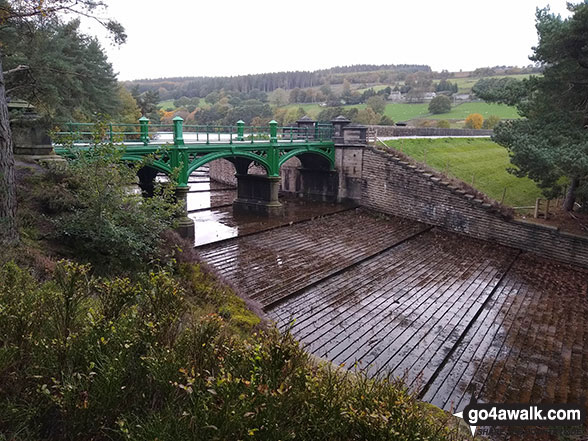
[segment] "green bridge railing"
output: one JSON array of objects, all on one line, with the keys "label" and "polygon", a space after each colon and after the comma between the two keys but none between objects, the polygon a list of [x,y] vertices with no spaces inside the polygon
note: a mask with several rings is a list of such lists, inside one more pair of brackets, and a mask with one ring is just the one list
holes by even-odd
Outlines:
[{"label": "green bridge railing", "polygon": [[[272,129],[276,129],[275,137],[278,142],[306,142],[310,141],[331,142],[333,134],[333,126],[329,124],[318,123],[313,127],[279,126],[273,121],[267,126],[246,126],[243,121],[238,121],[235,126],[217,125],[191,125],[183,124],[183,120],[179,117],[174,118],[173,124],[151,124],[148,119],[143,117],[139,120],[139,124],[117,123],[110,123],[102,125],[104,135],[101,140],[130,145],[140,142],[144,145],[154,144],[159,145],[166,142],[173,143],[183,139],[184,144],[203,143],[222,143],[247,142],[251,143],[269,141],[272,135]],[[86,123],[70,122],[64,124],[60,131],[56,132],[58,139],[55,143],[56,146],[64,145],[59,139],[67,138],[74,145],[81,145],[95,141],[96,131],[100,124],[95,123]],[[171,139],[165,138],[166,134],[174,135]]]},{"label": "green bridge railing", "polygon": [[276,121],[272,121],[266,126],[248,126],[242,121],[238,121],[235,126],[184,125],[182,117],[175,117],[171,124],[151,124],[147,118],[141,117],[137,124],[112,123],[108,124],[80,123],[75,122],[67,123],[56,134],[54,145],[56,153],[66,156],[71,155],[73,150],[88,150],[95,142],[105,141],[120,145],[125,151],[123,159],[131,161],[142,161],[147,155],[155,159],[149,165],[171,176],[174,169],[179,169],[178,187],[187,187],[189,175],[199,167],[215,159],[226,158],[230,160],[241,158],[254,162],[266,169],[268,176],[277,177],[282,164],[294,156],[308,154],[318,155],[328,161],[330,168],[334,169],[333,125],[316,123],[311,126],[288,126],[280,127]]}]

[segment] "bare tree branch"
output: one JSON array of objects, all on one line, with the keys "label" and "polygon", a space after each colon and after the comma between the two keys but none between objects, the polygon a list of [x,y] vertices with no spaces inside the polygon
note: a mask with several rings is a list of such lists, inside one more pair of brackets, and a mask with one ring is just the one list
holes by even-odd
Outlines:
[{"label": "bare tree branch", "polygon": [[29,66],[25,65],[18,65],[18,66],[14,68],[7,71],[4,71],[3,74],[4,76],[15,73],[20,71],[29,70],[30,68]]}]

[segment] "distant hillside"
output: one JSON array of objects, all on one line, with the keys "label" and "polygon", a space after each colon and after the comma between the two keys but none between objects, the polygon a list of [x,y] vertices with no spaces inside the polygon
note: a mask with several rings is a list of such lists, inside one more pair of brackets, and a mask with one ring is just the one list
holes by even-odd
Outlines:
[{"label": "distant hillside", "polygon": [[407,74],[418,72],[431,73],[431,68],[426,65],[364,65],[341,66],[315,71],[296,71],[220,77],[182,77],[136,80],[123,82],[128,89],[135,89],[139,94],[148,91],[158,92],[160,100],[176,99],[182,97],[204,97],[212,92],[222,90],[249,93],[252,90],[259,90],[267,93],[279,88],[287,89],[315,87],[327,84],[331,85],[342,84],[346,78],[351,84],[374,83],[389,83],[400,79]]}]

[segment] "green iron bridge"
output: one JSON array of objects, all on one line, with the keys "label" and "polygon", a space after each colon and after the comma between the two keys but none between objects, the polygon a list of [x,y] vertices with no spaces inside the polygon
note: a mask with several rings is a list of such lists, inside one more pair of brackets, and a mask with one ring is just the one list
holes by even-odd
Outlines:
[{"label": "green iron bridge", "polygon": [[[236,171],[237,187],[237,197],[233,203],[235,210],[267,215],[280,214],[283,210],[278,198],[280,183],[280,169],[285,162],[294,157],[298,157],[304,170],[309,170],[321,181],[331,177],[335,167],[335,149],[333,125],[316,123],[308,118],[301,119],[296,126],[279,127],[277,121],[271,121],[266,127],[246,126],[243,121],[238,121],[235,126],[185,125],[182,117],[175,117],[171,124],[151,124],[147,118],[141,117],[137,124],[116,124],[67,123],[62,131],[57,133],[57,139],[54,143],[55,152],[63,156],[73,156],[76,151],[90,151],[96,142],[103,141],[111,142],[123,150],[122,160],[139,162],[146,164],[138,171],[140,187],[147,193],[152,192],[154,179],[159,172],[166,174],[171,180],[175,181],[177,198],[186,203],[189,177],[195,170],[212,161],[223,158],[233,163]],[[185,212],[179,228],[180,233],[187,237],[194,237],[194,225]],[[249,168],[253,164],[265,169],[266,175],[250,174]]]},{"label": "green iron bridge", "polygon": [[[313,155],[321,158],[328,169],[333,170],[335,163],[335,152],[333,138],[333,126],[329,124],[316,124],[303,126],[279,127],[277,121],[271,121],[267,127],[246,126],[243,121],[238,121],[235,126],[184,125],[182,117],[175,117],[172,124],[151,124],[147,118],[142,117],[137,125],[127,124],[107,124],[105,138],[124,149],[123,161],[143,161],[146,156],[154,159],[149,166],[169,176],[175,176],[177,188],[187,188],[190,174],[207,163],[224,157],[234,163],[238,174],[247,174],[247,169],[252,162],[264,168],[268,177],[280,177],[280,167],[289,159],[295,156]],[[65,156],[71,155],[73,150],[91,150],[97,125],[90,123],[66,123],[63,131],[57,133],[59,139],[67,139],[69,142],[59,141],[55,142],[55,153]]]}]

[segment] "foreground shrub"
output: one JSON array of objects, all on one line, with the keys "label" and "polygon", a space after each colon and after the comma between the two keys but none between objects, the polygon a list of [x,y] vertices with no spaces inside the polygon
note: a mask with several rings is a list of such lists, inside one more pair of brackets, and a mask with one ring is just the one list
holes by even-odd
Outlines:
[{"label": "foreground shrub", "polygon": [[0,433],[10,440],[162,440],[243,439],[362,440],[445,439],[445,429],[434,422],[400,383],[393,381],[371,381],[360,375],[345,374],[326,365],[317,366],[290,336],[272,329],[244,338],[237,337],[228,328],[228,320],[214,313],[205,313],[197,305],[206,301],[194,295],[212,296],[205,279],[197,275],[181,283],[166,271],[153,271],[133,283],[126,278],[98,279],[91,277],[89,267],[61,261],[55,270],[54,280],[41,284],[12,262],[0,267]]},{"label": "foreground shrub", "polygon": [[144,198],[137,192],[131,191],[133,184],[137,182],[136,168],[123,161],[124,150],[112,144],[99,141],[92,145],[90,151],[82,152],[71,149],[74,156],[66,169],[58,172],[65,175],[60,186],[59,200],[49,197],[51,208],[68,206],[55,221],[55,238],[61,243],[69,247],[73,254],[93,263],[98,269],[135,268],[141,266],[156,256],[163,232],[173,226],[174,221],[180,211],[180,206],[175,202],[172,185],[159,185],[153,198]]}]

